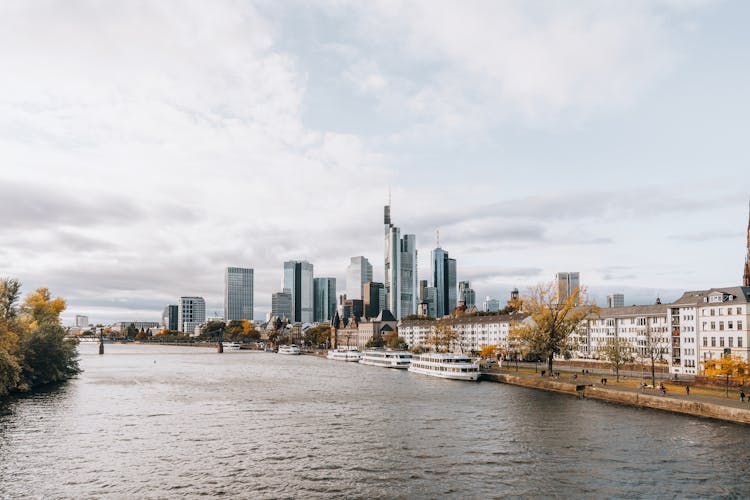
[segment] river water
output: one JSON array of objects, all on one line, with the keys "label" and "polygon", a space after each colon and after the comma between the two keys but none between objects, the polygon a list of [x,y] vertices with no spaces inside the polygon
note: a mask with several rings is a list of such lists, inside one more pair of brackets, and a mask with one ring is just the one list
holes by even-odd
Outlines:
[{"label": "river water", "polygon": [[83,373],[76,379],[56,389],[0,404],[0,497],[134,498],[221,495],[250,498],[291,498],[338,497],[357,498],[429,497],[482,498],[508,496],[549,497],[750,497],[750,428],[736,425],[614,405],[487,382],[474,383],[439,380],[404,372],[304,356],[237,351],[220,354],[205,348],[122,345],[107,345],[105,356],[96,355],[96,344],[80,345]]}]

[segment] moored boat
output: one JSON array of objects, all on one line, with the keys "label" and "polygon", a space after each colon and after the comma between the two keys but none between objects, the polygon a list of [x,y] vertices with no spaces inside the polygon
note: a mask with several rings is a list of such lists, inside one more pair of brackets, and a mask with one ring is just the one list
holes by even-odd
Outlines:
[{"label": "moored boat", "polygon": [[428,353],[415,356],[412,360],[408,370],[412,372],[430,376],[449,379],[474,381],[478,380],[479,372],[479,366],[468,357],[464,355],[454,354]]},{"label": "moored boat", "polygon": [[405,351],[396,351],[376,349],[363,351],[359,364],[391,368],[406,369],[410,366],[412,358],[412,353]]},{"label": "moored boat", "polygon": [[295,344],[291,344],[289,345],[285,345],[279,346],[278,351],[279,354],[292,355],[298,355],[301,353],[299,347]]},{"label": "moored boat", "polygon": [[241,344],[237,342],[223,342],[222,345],[224,350],[240,350],[241,346]]},{"label": "moored boat", "polygon": [[333,360],[343,361],[350,362],[356,362],[361,359],[362,353],[358,349],[354,348],[336,348],[338,349],[328,351],[327,358]]}]

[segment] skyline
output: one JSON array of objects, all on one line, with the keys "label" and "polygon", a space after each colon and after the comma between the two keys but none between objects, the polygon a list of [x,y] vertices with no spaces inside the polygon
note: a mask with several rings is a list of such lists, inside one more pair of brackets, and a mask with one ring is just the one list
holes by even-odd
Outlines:
[{"label": "skyline", "polygon": [[205,296],[207,314],[223,310],[223,272],[229,266],[255,269],[255,317],[263,317],[280,285],[285,260],[307,260],[315,266],[315,276],[336,277],[339,294],[346,290],[346,265],[352,255],[368,257],[376,281],[383,282],[382,208],[392,185],[394,223],[405,234],[416,234],[419,279],[428,279],[435,232],[439,228],[442,247],[457,259],[457,279],[471,282],[479,304],[488,295],[505,301],[510,290],[553,280],[555,272],[577,271],[601,306],[611,293],[625,293],[625,304],[675,300],[684,290],[740,285],[745,254],[750,155],[744,146],[750,69],[739,64],[750,41],[743,24],[750,7],[739,2],[616,2],[601,10],[594,1],[562,6],[549,3],[408,4],[393,10],[387,3],[357,4],[192,3],[95,7],[85,3],[5,5],[0,20],[6,76],[0,84],[0,156],[0,211],[7,216],[1,231],[0,275],[20,278],[26,293],[41,285],[67,300],[66,322],[83,313],[96,322],[155,318],[181,295]]}]

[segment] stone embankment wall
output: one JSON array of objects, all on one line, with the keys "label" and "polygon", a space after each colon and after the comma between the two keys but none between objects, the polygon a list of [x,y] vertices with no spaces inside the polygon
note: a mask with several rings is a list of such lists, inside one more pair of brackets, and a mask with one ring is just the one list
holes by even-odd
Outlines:
[{"label": "stone embankment wall", "polygon": [[599,386],[579,385],[547,379],[501,374],[483,373],[480,380],[485,380],[573,395],[580,397],[594,399],[639,407],[649,408],[707,418],[717,419],[739,423],[750,424],[750,410],[726,406],[694,400],[647,394],[633,391],[627,391]]}]

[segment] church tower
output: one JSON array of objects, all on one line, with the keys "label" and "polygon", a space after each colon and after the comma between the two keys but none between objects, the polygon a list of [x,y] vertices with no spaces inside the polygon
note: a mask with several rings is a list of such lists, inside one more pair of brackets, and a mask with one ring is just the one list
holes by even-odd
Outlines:
[{"label": "church tower", "polygon": [[747,249],[745,265],[744,269],[743,282],[743,286],[750,287],[750,208],[749,210],[749,214],[747,234]]}]

